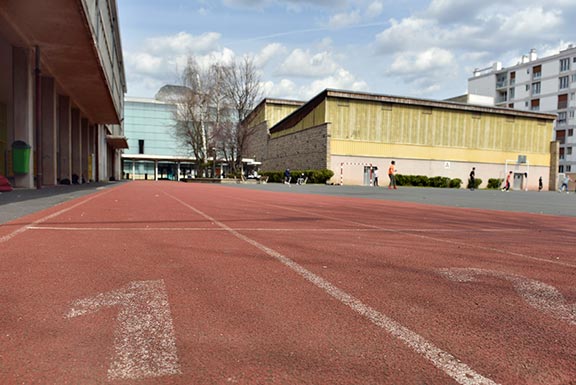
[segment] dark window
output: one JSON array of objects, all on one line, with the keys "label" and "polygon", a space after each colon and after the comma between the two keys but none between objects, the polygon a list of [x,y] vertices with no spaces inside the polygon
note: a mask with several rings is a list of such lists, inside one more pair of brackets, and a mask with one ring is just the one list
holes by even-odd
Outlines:
[{"label": "dark window", "polygon": [[138,144],[139,152],[137,153],[141,154],[144,154],[144,140],[138,140]]}]

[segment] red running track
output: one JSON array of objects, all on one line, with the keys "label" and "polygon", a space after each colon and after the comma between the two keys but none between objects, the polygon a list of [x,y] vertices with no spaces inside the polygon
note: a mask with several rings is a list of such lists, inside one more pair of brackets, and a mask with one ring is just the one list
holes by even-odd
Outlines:
[{"label": "red running track", "polygon": [[389,384],[576,384],[576,257],[572,251],[576,219],[549,216],[429,206],[408,203],[256,191],[223,186],[161,182],[131,182],[87,196],[0,226],[0,384]]}]

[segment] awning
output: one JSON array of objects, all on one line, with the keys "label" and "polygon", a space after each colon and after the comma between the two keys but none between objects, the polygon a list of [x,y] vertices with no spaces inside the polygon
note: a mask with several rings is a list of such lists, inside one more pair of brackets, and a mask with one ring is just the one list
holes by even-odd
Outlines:
[{"label": "awning", "polygon": [[106,138],[108,144],[115,149],[127,149],[129,148],[127,140],[125,136],[109,135],[107,135]]}]

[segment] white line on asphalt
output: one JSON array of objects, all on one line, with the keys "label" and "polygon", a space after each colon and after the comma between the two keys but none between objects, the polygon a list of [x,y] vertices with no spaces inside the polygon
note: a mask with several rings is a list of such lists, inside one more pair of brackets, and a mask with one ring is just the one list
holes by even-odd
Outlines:
[{"label": "white line on asphalt", "polygon": [[28,225],[23,226],[4,236],[0,237],[0,243],[6,242],[10,240],[16,236],[28,230],[33,226],[38,225],[48,220],[58,216],[62,214],[80,206],[92,200],[98,196],[98,197],[111,191],[110,189],[106,191],[99,194],[91,196],[80,202],[59,211],[37,220]]},{"label": "white line on asphalt", "polygon": [[340,289],[329,282],[298,264],[289,258],[246,236],[172,195],[165,193],[171,198],[220,227],[227,230],[232,235],[248,243],[277,260],[325,292],[386,331],[395,337],[401,340],[412,349],[426,358],[434,365],[460,384],[465,385],[496,385],[496,383],[478,373],[449,353],[437,347],[423,337],[407,328],[391,318],[363,303],[358,299]]},{"label": "white line on asphalt", "polygon": [[[233,230],[244,231],[271,232],[366,232],[391,232],[395,233],[402,232],[435,233],[467,233],[490,232],[502,232],[509,233],[510,230],[499,229],[407,229],[365,228],[273,228],[236,228]],[[48,226],[28,226],[28,230],[81,231],[88,231],[92,232],[97,231],[228,231],[227,229],[219,228],[185,227],[86,227]],[[523,232],[529,230],[519,229],[510,231]]]}]

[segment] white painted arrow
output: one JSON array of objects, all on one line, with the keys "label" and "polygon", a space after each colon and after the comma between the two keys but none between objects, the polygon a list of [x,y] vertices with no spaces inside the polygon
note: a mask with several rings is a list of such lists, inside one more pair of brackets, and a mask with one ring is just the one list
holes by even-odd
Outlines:
[{"label": "white painted arrow", "polygon": [[519,296],[531,306],[541,312],[560,320],[576,326],[576,303],[568,303],[560,292],[554,287],[539,281],[516,275],[494,271],[474,268],[452,268],[439,270],[440,274],[453,281],[460,282],[473,282],[477,276],[488,276],[506,280],[512,283]]},{"label": "white painted arrow", "polygon": [[108,379],[138,379],[181,374],[180,366],[178,361],[173,324],[169,306],[167,294],[163,280],[155,281],[133,281],[121,289],[74,301],[65,317],[72,318],[96,312],[105,307],[119,306],[120,310],[118,314],[114,345],[115,354],[108,370]]}]

